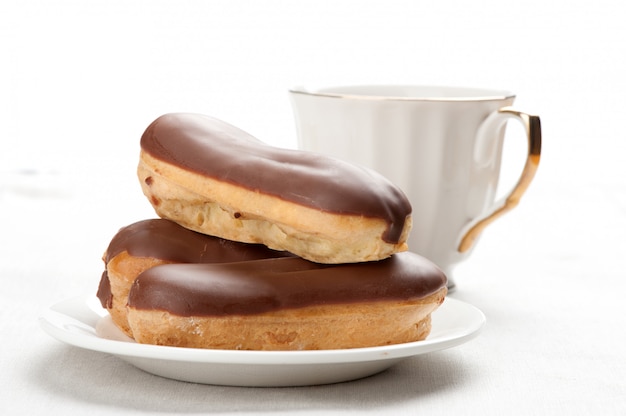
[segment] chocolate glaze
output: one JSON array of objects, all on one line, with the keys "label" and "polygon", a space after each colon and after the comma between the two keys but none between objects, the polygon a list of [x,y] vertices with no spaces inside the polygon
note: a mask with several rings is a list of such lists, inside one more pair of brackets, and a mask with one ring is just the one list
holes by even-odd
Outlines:
[{"label": "chocolate glaze", "polygon": [[[105,264],[119,254],[125,251],[135,257],[150,257],[176,263],[204,263],[237,262],[277,257],[294,256],[289,253],[272,250],[260,244],[247,244],[223,239],[194,232],[166,219],[151,219],[138,222],[122,228],[112,239],[104,256]],[[112,304],[112,297],[110,283],[106,270],[102,275],[97,294],[103,307],[110,308]]]},{"label": "chocolate glaze", "polygon": [[112,295],[110,282],[107,271],[105,270],[102,275],[97,292],[97,296],[103,308],[107,308],[108,309],[112,308],[113,302],[113,295]]},{"label": "chocolate glaze", "polygon": [[163,219],[150,219],[137,222],[121,229],[111,241],[105,254],[105,263],[124,251],[135,257],[149,257],[179,263],[207,263],[234,262],[278,257],[293,256],[289,253],[272,250],[260,244],[249,244],[232,241],[191,231],[169,220]]},{"label": "chocolate glaze", "polygon": [[141,149],[157,159],[206,176],[322,211],[383,219],[388,223],[388,229],[382,237],[387,243],[398,243],[407,217],[411,212],[411,205],[402,191],[376,172],[316,153],[278,148],[266,145],[242,130],[219,120],[207,116],[184,114],[167,114],[156,119],[146,130],[141,139]]},{"label": "chocolate glaze", "polygon": [[403,252],[381,261],[351,264],[325,265],[310,262],[296,257],[267,259],[233,263],[213,264],[170,264],[157,266],[146,271],[138,276],[131,288],[128,303],[130,307],[141,310],[163,310],[179,316],[219,316],[255,314],[277,310],[300,308],[314,305],[335,304],[389,300],[409,300],[422,298],[446,286],[446,277],[436,266],[416,254]]}]

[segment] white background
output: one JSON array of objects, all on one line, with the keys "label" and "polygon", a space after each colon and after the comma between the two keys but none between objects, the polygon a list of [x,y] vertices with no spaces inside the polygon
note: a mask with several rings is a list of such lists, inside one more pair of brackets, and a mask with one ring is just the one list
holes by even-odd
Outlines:
[{"label": "white background", "polygon": [[[99,257],[117,228],[153,214],[134,178],[140,136],[149,123],[164,112],[191,111],[219,117],[274,145],[296,147],[295,128],[287,93],[288,87],[375,83],[452,85],[506,89],[516,93],[518,109],[541,115],[544,141],[541,165],[535,181],[517,210],[488,229],[471,259],[458,270],[458,297],[482,307],[493,326],[467,349],[436,356],[435,360],[474,359],[486,350],[498,363],[463,368],[476,374],[471,385],[446,384],[429,396],[404,397],[401,404],[375,400],[373,410],[411,413],[411,409],[435,410],[445,408],[497,414],[509,403],[523,414],[602,410],[607,414],[626,410],[625,387],[611,381],[626,378],[623,349],[625,316],[622,297],[626,278],[621,260],[626,252],[626,143],[624,120],[626,113],[626,12],[621,1],[399,1],[276,1],[4,1],[0,5],[0,276],[5,288],[0,307],[2,331],[13,340],[2,347],[0,408],[7,403],[25,412],[82,410],[154,412],[155,408],[93,400],[108,393],[105,387],[87,389],[87,399],[79,399],[51,382],[36,382],[47,362],[59,358],[69,368],[76,353],[86,362],[119,366],[111,357],[107,362],[49,339],[37,328],[38,309],[65,297],[94,292],[102,269]],[[187,404],[207,395],[225,398],[217,410],[254,410],[254,393],[237,393],[152,379],[156,390],[142,390],[148,396],[159,388],[183,391]],[[304,401],[301,410],[345,410],[357,401],[340,402],[344,394],[331,390],[331,403],[307,399],[307,393],[270,390],[267,397],[281,402]],[[180,404],[163,410],[211,411],[210,407]],[[58,376],[78,388],[75,378],[86,375],[72,370]],[[520,363],[510,370],[501,365],[509,358]],[[533,309],[532,323],[524,319],[525,310]],[[293,411],[295,406],[264,409]],[[585,389],[586,377],[597,390]],[[515,177],[515,169],[506,168],[505,175]],[[37,361],[45,348],[53,351]],[[122,392],[110,396],[120,402]],[[130,373],[140,383],[143,375]],[[237,404],[237,395],[249,401]]]}]

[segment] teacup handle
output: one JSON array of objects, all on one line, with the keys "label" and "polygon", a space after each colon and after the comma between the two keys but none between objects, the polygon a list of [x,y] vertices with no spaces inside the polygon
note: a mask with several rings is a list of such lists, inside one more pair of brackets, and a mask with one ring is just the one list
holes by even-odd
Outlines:
[{"label": "teacup handle", "polygon": [[488,163],[489,159],[493,160],[493,154],[487,154],[496,150],[493,144],[494,138],[498,137],[498,131],[503,128],[509,119],[517,119],[522,123],[526,131],[528,142],[528,154],[524,168],[517,183],[508,195],[495,203],[493,207],[487,215],[475,220],[466,228],[467,230],[460,240],[458,247],[458,252],[465,252],[470,249],[482,231],[495,220],[515,207],[527,189],[533,178],[539,165],[541,149],[541,127],[539,117],[521,112],[508,107],[504,107],[489,115],[481,125],[477,134],[477,144],[475,155],[478,163]]}]

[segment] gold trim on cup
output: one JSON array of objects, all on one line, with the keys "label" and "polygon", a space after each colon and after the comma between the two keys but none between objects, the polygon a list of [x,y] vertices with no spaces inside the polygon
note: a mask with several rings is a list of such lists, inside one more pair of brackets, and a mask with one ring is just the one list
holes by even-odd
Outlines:
[{"label": "gold trim on cup", "polygon": [[[444,86],[408,85],[398,85],[390,84],[388,85],[359,85],[308,90],[302,87],[295,87],[290,89],[288,93],[319,97],[371,101],[407,101],[456,102],[495,101],[512,100],[516,96],[508,91],[479,88]],[[398,95],[391,92],[394,89],[403,89],[403,88],[416,90],[421,89],[428,91],[421,94],[414,94]],[[464,94],[452,94],[453,91],[464,91]],[[373,92],[372,88],[380,88],[380,93]],[[435,91],[440,91],[439,95]]]},{"label": "gold trim on cup", "polygon": [[458,247],[458,251],[463,253],[469,250],[473,245],[478,237],[485,228],[498,218],[518,205],[519,201],[527,189],[534,177],[538,167],[540,159],[542,138],[540,120],[538,116],[530,115],[506,107],[499,110],[499,113],[507,114],[519,118],[523,123],[527,133],[528,143],[528,154],[526,162],[520,178],[514,188],[504,200],[503,204],[501,205],[484,218],[475,223],[466,233],[462,238]]}]

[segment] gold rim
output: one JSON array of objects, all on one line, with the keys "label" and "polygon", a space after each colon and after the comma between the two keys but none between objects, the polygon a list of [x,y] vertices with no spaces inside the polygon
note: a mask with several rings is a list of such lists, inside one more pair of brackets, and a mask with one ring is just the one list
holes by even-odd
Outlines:
[{"label": "gold rim", "polygon": [[527,133],[528,141],[528,156],[523,170],[519,180],[502,205],[496,209],[489,215],[472,226],[462,238],[458,247],[458,251],[462,253],[467,251],[471,248],[482,231],[495,220],[518,205],[521,198],[528,188],[535,175],[539,164],[541,151],[541,128],[539,116],[530,115],[508,108],[502,108],[498,112],[510,114],[519,118],[523,123]]},{"label": "gold rim", "polygon": [[[336,87],[326,89],[310,90],[298,87],[290,89],[289,92],[293,94],[297,94],[320,97],[343,99],[378,101],[419,101],[452,102],[495,101],[510,100],[515,98],[514,94],[505,91],[476,88],[437,86],[415,85],[354,85],[356,86]],[[450,91],[454,90],[461,91],[465,91],[467,95],[460,94],[447,96],[442,94],[430,93],[422,95],[406,96],[389,94],[361,93],[352,92],[349,90],[360,88],[379,88],[383,88],[387,87],[392,88],[423,88],[433,91]],[[468,91],[472,91],[471,95]]]}]

